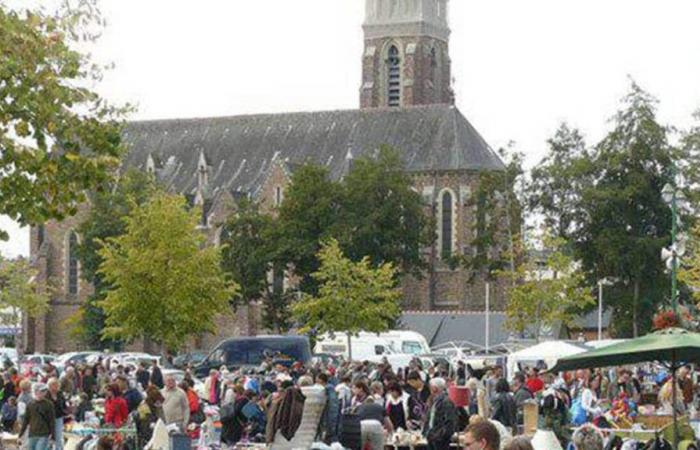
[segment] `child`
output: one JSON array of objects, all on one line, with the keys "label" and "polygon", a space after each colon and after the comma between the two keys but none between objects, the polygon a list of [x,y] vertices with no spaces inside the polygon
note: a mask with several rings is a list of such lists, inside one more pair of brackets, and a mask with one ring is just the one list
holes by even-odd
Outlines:
[{"label": "child", "polygon": [[1,413],[3,430],[7,432],[12,432],[17,419],[18,412],[17,403],[17,398],[13,396],[8,399],[8,401],[2,406]]}]

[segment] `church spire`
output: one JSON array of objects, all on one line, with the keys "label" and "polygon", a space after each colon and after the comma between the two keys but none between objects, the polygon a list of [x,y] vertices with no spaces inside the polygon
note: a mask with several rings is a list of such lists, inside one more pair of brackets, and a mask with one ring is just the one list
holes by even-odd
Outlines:
[{"label": "church spire", "polygon": [[366,16],[364,24],[365,50],[363,57],[363,77],[360,95],[361,108],[386,107],[397,107],[433,104],[454,104],[451,80],[449,51],[448,0],[366,0]]}]

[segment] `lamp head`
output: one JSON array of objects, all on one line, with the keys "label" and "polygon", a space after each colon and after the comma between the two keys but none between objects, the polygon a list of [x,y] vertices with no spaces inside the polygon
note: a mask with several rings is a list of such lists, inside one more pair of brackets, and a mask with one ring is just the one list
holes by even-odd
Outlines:
[{"label": "lamp head", "polygon": [[665,203],[670,204],[673,200],[674,192],[675,194],[675,189],[670,184],[666,184],[663,188],[661,194],[662,192],[662,197]]}]

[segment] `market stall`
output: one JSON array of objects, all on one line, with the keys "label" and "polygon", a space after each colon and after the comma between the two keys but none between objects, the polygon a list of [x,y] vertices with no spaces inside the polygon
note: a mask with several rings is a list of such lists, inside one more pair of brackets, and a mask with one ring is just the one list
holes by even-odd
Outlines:
[{"label": "market stall", "polygon": [[[677,405],[677,381],[676,372],[683,364],[700,361],[700,334],[677,328],[668,328],[639,338],[559,359],[556,365],[551,370],[557,372],[637,364],[654,361],[667,367],[671,376],[672,405]],[[652,431],[663,432],[670,437],[675,449],[684,448],[695,441],[696,437],[691,427],[683,425],[687,419],[685,415],[679,422],[677,408],[673,407],[672,425]],[[644,429],[640,426],[634,429]]]},{"label": "market stall", "polygon": [[533,366],[543,361],[549,367],[554,366],[559,358],[575,355],[586,352],[589,348],[581,344],[562,341],[545,341],[512,353],[507,356],[507,368],[508,378],[511,379],[518,370],[518,365],[529,365]]}]

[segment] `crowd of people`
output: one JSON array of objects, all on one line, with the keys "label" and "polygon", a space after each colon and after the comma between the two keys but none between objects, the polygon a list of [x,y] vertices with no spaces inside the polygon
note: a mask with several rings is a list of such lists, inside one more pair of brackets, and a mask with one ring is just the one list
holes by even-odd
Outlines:
[{"label": "crowd of people", "polygon": [[[290,440],[300,425],[304,411],[304,388],[313,387],[324,393],[325,401],[314,441],[330,446],[339,442],[346,448],[379,449],[392,442],[392,436],[409,435],[421,439],[429,449],[448,449],[452,444],[468,449],[493,450],[497,449],[524,450],[533,448],[529,438],[523,436],[525,406],[529,401],[538,403],[540,427],[554,432],[562,447],[583,450],[602,450],[603,437],[598,428],[609,428],[609,422],[634,413],[649,383],[658,386],[658,401],[665,412],[674,409],[669,377],[658,373],[598,370],[555,375],[533,368],[505,377],[501,367],[476,370],[460,361],[453,367],[441,364],[424,368],[416,358],[407,368],[394,369],[387,361],[377,364],[356,362],[318,363],[309,367],[300,363],[280,364],[268,358],[258,368],[230,371],[225,367],[211,372],[202,383],[196,381],[189,369],[180,380],[164,373],[157,362],[131,367],[112,364],[108,358],[91,365],[67,366],[61,374],[50,364],[37,372],[20,373],[15,367],[9,367],[3,374],[0,408],[3,430],[20,435],[22,447],[30,450],[63,449],[63,433],[70,424],[97,418],[101,427],[110,430],[135,429],[137,448],[142,448],[151,439],[157,421],[173,426],[195,438],[200,426],[213,416],[220,422],[220,446],[235,446],[244,443],[272,443],[279,434]],[[684,412],[694,408],[695,390],[688,366],[678,371],[677,411]],[[447,392],[452,383],[469,391],[464,404],[456,404]]]}]

